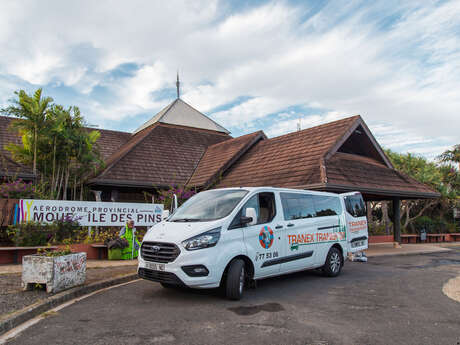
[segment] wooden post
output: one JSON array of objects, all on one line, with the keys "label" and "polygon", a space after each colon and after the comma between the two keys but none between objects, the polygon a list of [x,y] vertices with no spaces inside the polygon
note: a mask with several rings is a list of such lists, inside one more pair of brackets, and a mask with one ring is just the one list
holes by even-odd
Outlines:
[{"label": "wooden post", "polygon": [[398,243],[401,243],[401,237],[400,216],[400,199],[396,197],[397,198],[393,198],[393,220],[392,218],[394,229],[394,241]]}]

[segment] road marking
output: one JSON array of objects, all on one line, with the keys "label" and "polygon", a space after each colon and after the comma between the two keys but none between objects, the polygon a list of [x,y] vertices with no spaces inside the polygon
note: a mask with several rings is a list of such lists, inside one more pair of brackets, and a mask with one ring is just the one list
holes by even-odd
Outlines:
[{"label": "road marking", "polygon": [[57,312],[62,309],[75,303],[87,298],[104,291],[119,287],[136,282],[143,280],[141,279],[138,279],[112,286],[99,290],[93,292],[79,297],[66,302],[37,316],[12,329],[4,334],[0,336],[0,345],[6,344],[7,341],[15,337],[28,328],[36,324],[47,317],[46,313],[53,312]]}]

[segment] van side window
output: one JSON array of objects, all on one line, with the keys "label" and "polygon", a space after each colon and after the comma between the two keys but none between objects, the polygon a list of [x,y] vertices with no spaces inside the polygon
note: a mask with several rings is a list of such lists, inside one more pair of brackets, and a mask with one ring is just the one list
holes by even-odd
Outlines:
[{"label": "van side window", "polygon": [[328,196],[313,195],[313,198],[315,206],[316,216],[319,217],[338,215],[342,213],[342,208],[340,203],[340,199],[338,197]]},{"label": "van side window", "polygon": [[345,199],[345,204],[347,212],[354,217],[361,217],[366,216],[366,207],[361,195],[357,193],[357,195],[350,196],[346,196]]},{"label": "van side window", "polygon": [[246,214],[246,208],[254,208],[256,212],[257,216],[257,224],[263,224],[268,223],[272,221],[276,214],[275,197],[274,193],[270,192],[263,192],[257,194],[250,198],[237,214],[230,225],[229,229],[241,228],[243,225],[240,224],[240,220],[242,216]]},{"label": "van side window", "polygon": [[315,211],[311,195],[296,193],[280,193],[284,216],[284,220],[291,220],[315,217]]}]

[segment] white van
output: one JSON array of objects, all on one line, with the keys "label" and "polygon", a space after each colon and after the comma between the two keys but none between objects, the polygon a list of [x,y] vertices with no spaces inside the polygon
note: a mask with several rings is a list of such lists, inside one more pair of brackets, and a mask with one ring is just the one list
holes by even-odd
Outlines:
[{"label": "white van", "polygon": [[158,282],[164,287],[183,285],[194,288],[210,288],[223,287],[229,299],[241,299],[246,282],[308,269],[321,268],[325,275],[333,277],[339,274],[348,253],[368,249],[368,231],[365,206],[360,192],[341,194],[267,187],[251,188],[247,187],[209,190],[196,194],[180,207],[168,218],[149,229],[142,242],[137,274],[142,278]]}]

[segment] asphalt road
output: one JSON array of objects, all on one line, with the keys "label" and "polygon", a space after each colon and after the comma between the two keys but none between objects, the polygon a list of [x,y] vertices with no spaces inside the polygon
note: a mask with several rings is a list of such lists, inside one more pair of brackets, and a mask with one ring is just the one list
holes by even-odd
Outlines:
[{"label": "asphalt road", "polygon": [[225,344],[442,344],[455,345],[460,344],[460,304],[442,294],[442,286],[448,279],[460,275],[460,248],[451,252],[411,256],[371,258],[368,263],[355,263],[347,262],[341,275],[336,278],[324,278],[317,272],[303,272],[260,281],[257,289],[247,290],[243,300],[235,302],[225,300],[215,291],[167,290],[156,283],[145,281],[136,282],[89,297],[64,309],[29,328],[7,344]]}]

